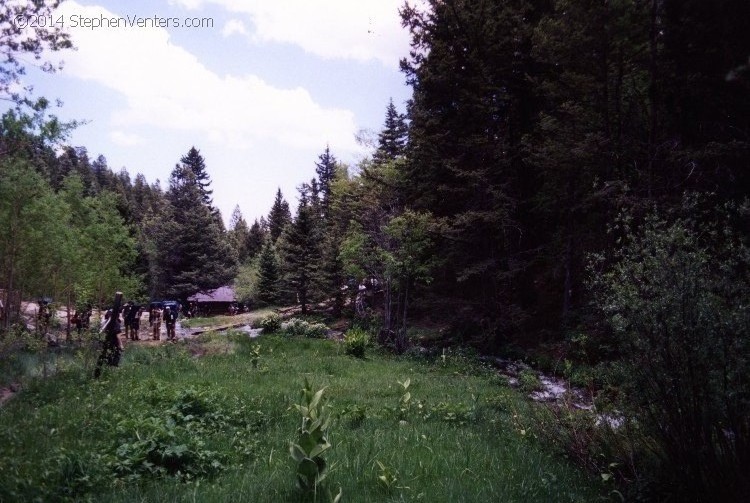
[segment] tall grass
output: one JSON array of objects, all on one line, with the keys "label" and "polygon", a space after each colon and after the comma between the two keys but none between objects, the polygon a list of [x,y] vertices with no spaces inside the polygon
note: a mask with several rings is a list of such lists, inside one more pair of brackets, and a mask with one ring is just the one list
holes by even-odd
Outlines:
[{"label": "tall grass", "polygon": [[[252,341],[242,334],[208,336],[195,342],[151,348],[128,348],[120,368],[109,370],[99,381],[92,380],[84,369],[69,368],[52,378],[34,380],[0,410],[0,501],[17,501],[71,499],[105,501],[300,501],[303,495],[295,485],[295,465],[288,452],[290,442],[296,441],[300,415],[291,405],[298,402],[305,377],[316,390],[325,387],[334,421],[328,436],[333,447],[324,454],[331,470],[316,500],[327,501],[341,489],[344,501],[596,501],[606,490],[600,483],[553,455],[535,440],[524,400],[488,373],[465,362],[417,361],[370,352],[365,360],[345,355],[341,345],[332,341],[265,336]],[[396,381],[410,379],[409,400],[403,403],[404,388]],[[261,346],[257,368],[250,364],[255,343]],[[214,350],[195,351],[200,345]]]}]

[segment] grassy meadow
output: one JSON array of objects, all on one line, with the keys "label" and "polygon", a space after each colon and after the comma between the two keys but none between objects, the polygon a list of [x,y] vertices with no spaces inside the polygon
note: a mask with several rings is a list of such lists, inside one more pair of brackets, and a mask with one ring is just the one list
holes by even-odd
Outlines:
[{"label": "grassy meadow", "polygon": [[[426,360],[397,357],[370,349],[363,360],[345,354],[340,342],[266,335],[254,340],[232,331],[156,347],[127,346],[120,368],[107,369],[100,380],[91,379],[92,359],[80,354],[57,362],[55,375],[26,380],[22,391],[0,408],[0,502],[69,500],[107,502],[224,501],[229,502],[330,501],[341,492],[341,501],[510,502],[583,502],[607,500],[607,489],[599,478],[582,472],[536,440],[526,401],[491,372],[459,356]],[[305,494],[296,486],[296,464],[289,453],[290,442],[297,442],[301,416],[296,407],[306,378],[315,391],[325,387],[323,398],[332,421],[327,435],[332,447],[322,454],[330,469],[318,492]]]}]

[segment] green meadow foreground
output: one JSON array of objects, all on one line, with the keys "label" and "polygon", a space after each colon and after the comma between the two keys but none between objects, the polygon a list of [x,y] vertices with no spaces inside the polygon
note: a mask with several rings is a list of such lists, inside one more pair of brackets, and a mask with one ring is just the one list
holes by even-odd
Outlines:
[{"label": "green meadow foreground", "polygon": [[[265,336],[255,339],[231,332],[158,347],[128,347],[120,368],[105,371],[101,380],[90,379],[91,360],[81,356],[59,359],[55,376],[28,381],[20,393],[0,407],[0,501],[90,500],[95,501],[330,501],[341,491],[341,501],[415,501],[582,502],[606,500],[608,491],[600,479],[581,472],[536,440],[526,401],[491,372],[458,357],[416,360],[369,351],[363,360],[344,354],[342,345],[334,341]],[[301,417],[297,407],[306,378],[314,391],[326,387],[323,396],[333,421],[327,433],[332,447],[322,454],[330,469],[317,494],[304,495],[296,485],[296,464],[290,455],[289,443],[298,442]]]}]

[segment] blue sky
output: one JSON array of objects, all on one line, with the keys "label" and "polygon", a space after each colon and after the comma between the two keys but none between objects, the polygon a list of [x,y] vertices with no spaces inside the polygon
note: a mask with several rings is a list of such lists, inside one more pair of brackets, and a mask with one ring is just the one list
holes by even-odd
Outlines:
[{"label": "blue sky", "polygon": [[[142,172],[150,182],[160,179],[164,188],[173,167],[193,144],[202,152],[213,181],[214,201],[227,222],[236,204],[249,222],[269,211],[277,186],[294,207],[297,198],[296,187],[314,176],[315,162],[327,143],[338,159],[352,165],[369,152],[354,140],[358,130],[377,132],[382,128],[386,106],[390,97],[402,112],[411,93],[398,69],[398,60],[408,54],[408,33],[401,27],[397,11],[403,0],[181,0],[117,2],[106,0],[69,0],[63,3],[54,19],[64,21],[78,50],[54,55],[64,61],[63,71],[49,75],[29,71],[28,82],[35,86],[35,94],[63,100],[64,106],[55,112],[62,118],[89,121],[72,133],[69,144],[86,147],[92,160],[101,153],[116,172],[124,166],[132,176]],[[169,28],[81,27],[83,18],[98,19],[111,17],[172,19]],[[175,20],[183,24],[187,18],[208,18],[214,27],[174,27]]]}]

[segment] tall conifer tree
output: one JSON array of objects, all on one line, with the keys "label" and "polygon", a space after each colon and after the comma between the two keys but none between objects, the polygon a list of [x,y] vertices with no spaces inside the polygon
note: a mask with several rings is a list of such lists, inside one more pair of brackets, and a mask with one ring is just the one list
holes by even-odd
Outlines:
[{"label": "tall conifer tree", "polygon": [[270,304],[274,304],[280,300],[280,274],[278,261],[274,247],[271,240],[266,240],[260,252],[258,267],[258,298],[263,302]]},{"label": "tall conifer tree", "polygon": [[316,172],[318,176],[318,186],[321,202],[321,210],[324,220],[328,219],[330,211],[332,184],[335,177],[337,160],[331,152],[328,144],[324,151],[319,157],[316,163]]},{"label": "tall conifer tree", "polygon": [[397,111],[392,99],[391,99],[386,109],[386,116],[384,126],[378,137],[378,145],[373,157],[373,161],[377,163],[381,163],[397,159],[403,156],[405,152],[408,130],[405,116]]},{"label": "tall conifer tree", "polygon": [[247,223],[242,215],[239,205],[237,205],[234,210],[230,219],[228,235],[230,241],[237,254],[240,263],[244,262],[248,257],[249,253],[247,247],[249,236],[249,230]]},{"label": "tall conifer tree", "polygon": [[205,161],[199,150],[192,146],[187,154],[180,159],[181,163],[192,171],[201,194],[202,202],[207,206],[212,208],[212,200],[211,196],[213,191],[209,189],[211,182],[210,177],[207,172]]},{"label": "tall conifer tree", "polygon": [[203,192],[192,170],[186,165],[177,165],[170,176],[170,187],[166,195],[170,210],[159,224],[158,240],[160,274],[164,279],[165,290],[161,294],[184,300],[190,295],[200,291],[205,291],[225,285],[232,279],[234,275],[237,258],[222,229],[218,226],[212,210],[204,201]]},{"label": "tall conifer tree", "polygon": [[530,64],[530,41],[533,27],[541,12],[530,2],[446,2],[431,0],[423,6],[405,6],[401,11],[403,24],[410,29],[412,36],[411,58],[400,63],[414,91],[411,106],[404,200],[412,202],[415,210],[428,212],[448,223],[444,230],[444,243],[440,248],[444,266],[437,288],[444,293],[468,300],[467,304],[489,316],[503,312],[502,323],[509,327],[520,322],[518,289],[513,286],[528,264],[528,257],[518,252],[525,236],[515,219],[514,209],[525,185],[535,181],[523,163],[523,136],[532,122],[535,103],[527,74],[533,69]]},{"label": "tall conifer tree", "polygon": [[280,241],[284,280],[291,293],[295,294],[297,301],[301,307],[302,314],[307,313],[307,307],[320,281],[319,273],[320,261],[320,253],[319,234],[316,230],[314,215],[303,190],[295,219],[286,229]]},{"label": "tall conifer tree", "polygon": [[248,232],[247,239],[245,245],[248,257],[253,258],[259,254],[265,242],[267,233],[262,227],[257,218],[251,226]]},{"label": "tall conifer tree", "polygon": [[268,225],[270,237],[272,242],[275,243],[283,231],[286,226],[291,220],[291,214],[288,203],[284,199],[280,188],[278,188],[274,202],[268,217]]}]

